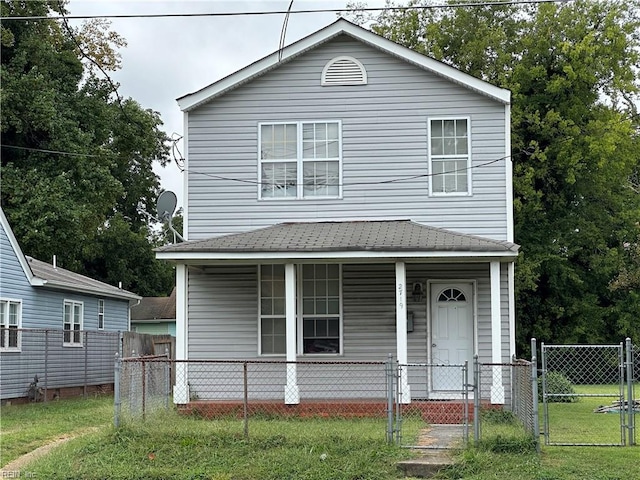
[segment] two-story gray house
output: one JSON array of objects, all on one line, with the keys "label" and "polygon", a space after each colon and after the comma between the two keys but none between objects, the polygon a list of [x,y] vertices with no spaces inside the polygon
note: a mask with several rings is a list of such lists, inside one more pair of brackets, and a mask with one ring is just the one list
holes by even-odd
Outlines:
[{"label": "two-story gray house", "polygon": [[[514,352],[514,263],[519,247],[513,243],[512,174],[510,155],[510,92],[479,80],[342,19],[200,90],[177,99],[184,113],[185,163],[184,232],[187,242],[160,248],[156,256],[176,263],[177,269],[177,359],[199,359],[359,361],[384,360],[390,352],[402,363],[444,364],[470,362],[476,353],[483,362],[508,362]],[[434,372],[427,382],[414,382],[404,371],[402,400],[451,398],[453,388]],[[304,400],[305,380],[297,377],[294,365],[288,365],[280,393],[283,402],[294,404]],[[491,403],[504,404],[509,379],[496,374],[491,390]],[[187,373],[178,376],[173,400],[179,404],[189,402]],[[348,385],[341,394],[349,397]]]}]

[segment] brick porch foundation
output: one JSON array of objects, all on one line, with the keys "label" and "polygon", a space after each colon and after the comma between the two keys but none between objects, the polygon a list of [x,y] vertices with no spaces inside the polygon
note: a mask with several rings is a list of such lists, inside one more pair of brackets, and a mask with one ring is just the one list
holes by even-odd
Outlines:
[{"label": "brick porch foundation", "polygon": [[[298,404],[292,405],[286,405],[278,401],[251,401],[247,407],[249,415],[263,415],[269,417],[328,418],[385,418],[387,414],[386,409],[386,402],[366,400],[305,400]],[[441,400],[414,401],[402,407],[403,417],[409,417],[418,416],[426,422],[433,424],[458,424],[463,423],[464,415],[464,403],[458,400],[445,401]],[[180,412],[187,415],[194,415],[205,418],[214,418],[228,416],[242,418],[244,410],[243,403],[238,401],[193,401],[189,403],[177,406]],[[469,412],[469,421],[472,421],[474,405],[471,401],[468,406]],[[482,408],[501,408],[483,401]]]}]

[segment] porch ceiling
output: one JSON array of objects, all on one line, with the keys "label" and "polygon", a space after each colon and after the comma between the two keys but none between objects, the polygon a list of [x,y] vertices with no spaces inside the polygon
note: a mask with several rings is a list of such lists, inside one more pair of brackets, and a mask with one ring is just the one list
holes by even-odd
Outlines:
[{"label": "porch ceiling", "polygon": [[225,235],[207,239],[189,241],[156,249],[158,258],[178,261],[207,260],[306,259],[332,258],[339,259],[424,258],[454,259],[488,258],[512,261],[517,255],[519,246],[511,242],[495,240],[424,225],[408,220],[284,223],[242,233]]}]

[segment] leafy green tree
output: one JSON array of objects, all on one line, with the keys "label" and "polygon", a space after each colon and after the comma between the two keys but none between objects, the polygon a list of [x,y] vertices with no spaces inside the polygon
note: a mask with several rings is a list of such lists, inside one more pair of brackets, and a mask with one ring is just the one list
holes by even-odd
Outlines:
[{"label": "leafy green tree", "polygon": [[[640,297],[634,280],[640,259],[635,251],[640,217],[640,196],[633,180],[640,170],[639,116],[640,10],[639,0],[602,2],[578,0],[564,4],[509,5],[430,9],[388,10],[373,19],[373,31],[512,92],[512,157],[514,176],[515,241],[523,246],[516,267],[517,334],[519,347],[524,351],[532,335],[549,342],[590,342],[617,341],[628,334],[640,342]],[[409,5],[422,5],[417,0]]]},{"label": "leafy green tree", "polygon": [[[160,129],[162,123],[157,113],[143,108],[132,99],[121,99],[114,89],[115,85],[105,74],[119,67],[118,48],[126,43],[103,21],[93,21],[75,30],[60,20],[3,20],[1,27],[1,123],[2,147],[0,200],[24,252],[48,262],[55,253],[63,267],[112,283],[122,280],[123,286],[143,295],[152,295],[171,290],[166,278],[172,271],[171,267],[153,259],[153,231],[148,219],[137,211],[137,204],[153,205],[160,190],[158,178],[152,170],[153,162],[168,163],[168,137]],[[4,0],[0,4],[1,16],[41,16],[66,14],[63,2],[52,1],[31,2]],[[116,241],[120,250],[112,249],[107,240]]]}]

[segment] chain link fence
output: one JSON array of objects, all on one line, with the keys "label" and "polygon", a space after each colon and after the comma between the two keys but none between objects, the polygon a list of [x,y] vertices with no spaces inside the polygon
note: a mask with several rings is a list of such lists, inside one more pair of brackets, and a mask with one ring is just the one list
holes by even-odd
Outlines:
[{"label": "chain link fence", "polygon": [[0,378],[2,378],[1,399],[6,400],[27,398],[31,401],[44,401],[71,396],[110,392],[114,381],[113,360],[115,354],[121,350],[121,337],[119,332],[87,331],[89,330],[73,332],[74,345],[69,345],[70,333],[61,329],[10,329],[10,336],[3,336],[7,343],[0,364]]},{"label": "chain link fence", "polygon": [[622,343],[615,345],[542,345],[541,351],[542,359],[541,398],[543,403],[545,443],[549,445],[587,445],[620,446],[627,444],[635,445],[635,416],[637,410],[634,394],[634,350],[628,338],[626,346]]},{"label": "chain link fence", "polygon": [[116,427],[128,420],[140,418],[144,419],[147,414],[169,409],[171,393],[171,373],[172,363],[167,355],[157,356],[135,357],[121,359],[117,355],[114,367],[115,377],[114,399],[115,413],[114,422]]},{"label": "chain link fence", "polygon": [[[115,424],[143,419],[154,412],[167,409],[175,403],[181,413],[206,418],[242,419],[247,437],[250,418],[296,419],[309,418],[378,418],[389,442],[415,448],[428,448],[428,443],[421,443],[425,436],[415,432],[416,425],[423,425],[421,432],[430,424],[460,425],[460,439],[464,444],[468,439],[473,414],[476,442],[480,437],[480,409],[491,408],[512,410],[530,432],[534,423],[531,417],[537,412],[537,402],[533,402],[532,363],[523,361],[502,365],[487,365],[476,362],[472,367],[476,376],[471,378],[469,364],[399,364],[390,357],[386,362],[368,362],[308,361],[296,362],[272,361],[172,361],[167,356],[116,358]],[[405,434],[405,424],[410,419],[412,427],[411,434]],[[517,380],[512,389],[508,387],[512,378]],[[171,380],[172,373],[175,377],[175,386]]]},{"label": "chain link fence", "polygon": [[427,425],[439,424],[460,426],[460,440],[466,443],[468,439],[471,407],[469,393],[469,364],[441,364],[414,363],[397,366],[397,387],[396,442],[411,448],[424,449],[430,448],[430,444],[426,435],[418,434],[417,438],[413,435],[404,434],[403,424],[405,419],[420,419]]},{"label": "chain link fence", "polygon": [[[139,418],[160,408],[168,408],[171,395],[181,412],[206,418],[220,417],[243,418],[248,422],[249,417],[280,418],[384,418],[388,410],[386,362],[296,362],[274,361],[171,361],[164,357],[141,357],[135,358],[116,359],[116,426],[126,420]],[[172,390],[170,383],[172,369],[176,379]]]},{"label": "chain link fence", "polygon": [[[537,388],[537,374],[536,359],[534,354],[531,361],[513,358],[511,363],[482,363],[475,360],[473,367],[473,436],[476,447],[483,438],[483,424],[485,420],[485,416],[490,417],[493,412],[495,418],[509,419],[509,416],[500,416],[499,412],[506,412],[512,415],[522,427],[525,434],[531,437],[536,449],[539,450],[538,402],[536,394]],[[535,352],[535,342],[532,351]]]}]

